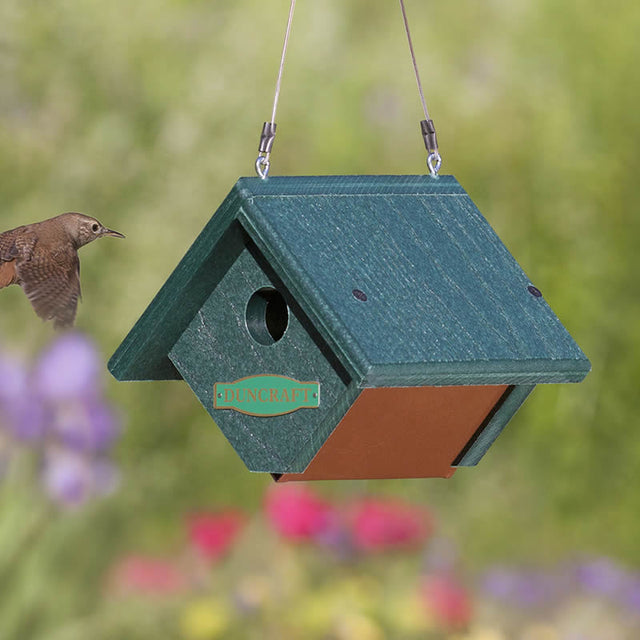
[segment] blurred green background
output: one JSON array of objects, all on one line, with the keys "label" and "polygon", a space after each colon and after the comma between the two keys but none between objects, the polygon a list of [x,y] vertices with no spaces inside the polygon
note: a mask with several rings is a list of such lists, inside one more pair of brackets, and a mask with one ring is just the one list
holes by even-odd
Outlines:
[{"label": "blurred green background", "polygon": [[[554,562],[577,552],[607,555],[640,566],[640,436],[640,316],[639,115],[640,86],[635,78],[640,57],[640,3],[624,1],[503,0],[440,2],[406,1],[429,108],[438,130],[444,173],[456,176],[591,360],[594,369],[583,384],[539,387],[478,467],[459,471],[451,480],[331,483],[318,487],[329,496],[375,491],[430,505],[437,512],[440,528],[460,545],[468,567],[482,567],[496,561]],[[3,230],[70,210],[81,211],[128,235],[125,241],[101,241],[81,250],[83,295],[76,325],[98,342],[106,362],[239,176],[252,174],[261,124],[269,118],[288,5],[287,0],[154,0],[95,2],[91,0],[4,0],[0,5],[0,190]],[[425,157],[418,124],[422,117],[397,1],[326,0],[298,3],[282,89],[271,175],[424,173]],[[187,387],[181,383],[117,383],[110,379],[106,392],[124,416],[126,429],[116,451],[123,481],[116,495],[77,515],[52,544],[51,566],[30,576],[21,606],[28,612],[45,590],[57,590],[59,618],[90,605],[99,595],[81,586],[101,572],[117,554],[130,549],[160,550],[180,539],[183,513],[215,504],[257,510],[269,478],[248,473]],[[18,286],[0,292],[0,340],[4,349],[33,355],[52,338],[53,328],[38,321]]]}]

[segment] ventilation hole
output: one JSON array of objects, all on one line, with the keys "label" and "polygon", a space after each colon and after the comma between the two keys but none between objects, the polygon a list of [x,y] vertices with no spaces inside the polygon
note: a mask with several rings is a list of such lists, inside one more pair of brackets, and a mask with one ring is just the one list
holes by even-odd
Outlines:
[{"label": "ventilation hole", "polygon": [[252,338],[261,345],[271,345],[279,341],[284,335],[287,329],[289,320],[289,309],[283,296],[276,290],[272,288],[262,288],[255,292],[249,300],[246,309],[246,326]]}]

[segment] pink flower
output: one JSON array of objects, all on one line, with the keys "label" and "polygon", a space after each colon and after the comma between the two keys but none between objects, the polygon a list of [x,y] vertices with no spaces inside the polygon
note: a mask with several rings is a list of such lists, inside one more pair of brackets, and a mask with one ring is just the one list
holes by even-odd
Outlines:
[{"label": "pink flower", "polygon": [[152,557],[132,555],[122,558],[114,567],[112,573],[112,582],[116,592],[126,594],[132,593],[147,596],[169,596],[184,591],[187,585],[187,579],[174,562],[165,559]]},{"label": "pink flower", "polygon": [[265,504],[266,514],[272,525],[280,535],[289,540],[301,542],[314,539],[321,535],[333,520],[333,508],[330,504],[304,485],[286,485],[284,486],[274,486],[267,494]]},{"label": "pink flower", "polygon": [[371,498],[359,501],[350,508],[350,521],[355,547],[363,551],[378,552],[402,548],[414,548],[423,544],[432,530],[431,518],[426,510],[396,500],[375,499]]},{"label": "pink flower", "polygon": [[458,630],[466,628],[471,621],[473,610],[470,594],[451,574],[436,574],[426,578],[422,586],[421,593],[426,609],[439,625],[448,630]]},{"label": "pink flower", "polygon": [[227,510],[216,513],[201,513],[191,516],[188,521],[188,532],[191,545],[207,560],[215,561],[227,553],[239,534],[245,522],[245,516],[236,510]]}]

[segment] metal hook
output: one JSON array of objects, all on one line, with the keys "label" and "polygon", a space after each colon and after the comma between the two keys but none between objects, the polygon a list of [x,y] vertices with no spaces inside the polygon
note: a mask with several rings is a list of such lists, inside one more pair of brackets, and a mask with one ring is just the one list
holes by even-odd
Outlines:
[{"label": "metal hook", "polygon": [[[436,151],[429,154],[427,158],[427,165],[431,176],[436,177],[441,167],[442,161],[440,154]],[[435,160],[435,165],[433,164]]]},{"label": "metal hook", "polygon": [[270,161],[268,155],[259,155],[256,160],[255,164],[255,168],[256,172],[260,178],[264,180],[268,177],[270,166]]}]

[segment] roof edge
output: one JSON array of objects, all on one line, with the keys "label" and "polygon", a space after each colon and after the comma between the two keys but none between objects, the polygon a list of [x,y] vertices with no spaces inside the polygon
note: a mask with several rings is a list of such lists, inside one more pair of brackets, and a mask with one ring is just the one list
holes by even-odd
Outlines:
[{"label": "roof edge", "polygon": [[117,380],[148,380],[181,379],[180,375],[168,357],[169,351],[202,305],[217,283],[224,262],[216,252],[216,246],[233,221],[242,197],[236,183],[174,270],[112,356],[108,364],[109,370]]},{"label": "roof edge", "polygon": [[457,362],[421,363],[390,365],[373,365],[361,385],[366,387],[396,386],[498,385],[502,384],[517,385],[530,385],[550,383],[574,383],[581,382],[591,370],[590,361],[584,356],[583,358],[569,359],[490,360],[484,361]]},{"label": "roof edge", "polygon": [[399,195],[468,195],[453,175],[431,176],[432,175],[337,175],[315,176],[280,176],[263,179],[256,177],[241,177],[237,184],[246,198],[276,196],[323,195],[365,195],[369,193],[380,195],[390,194]]}]

